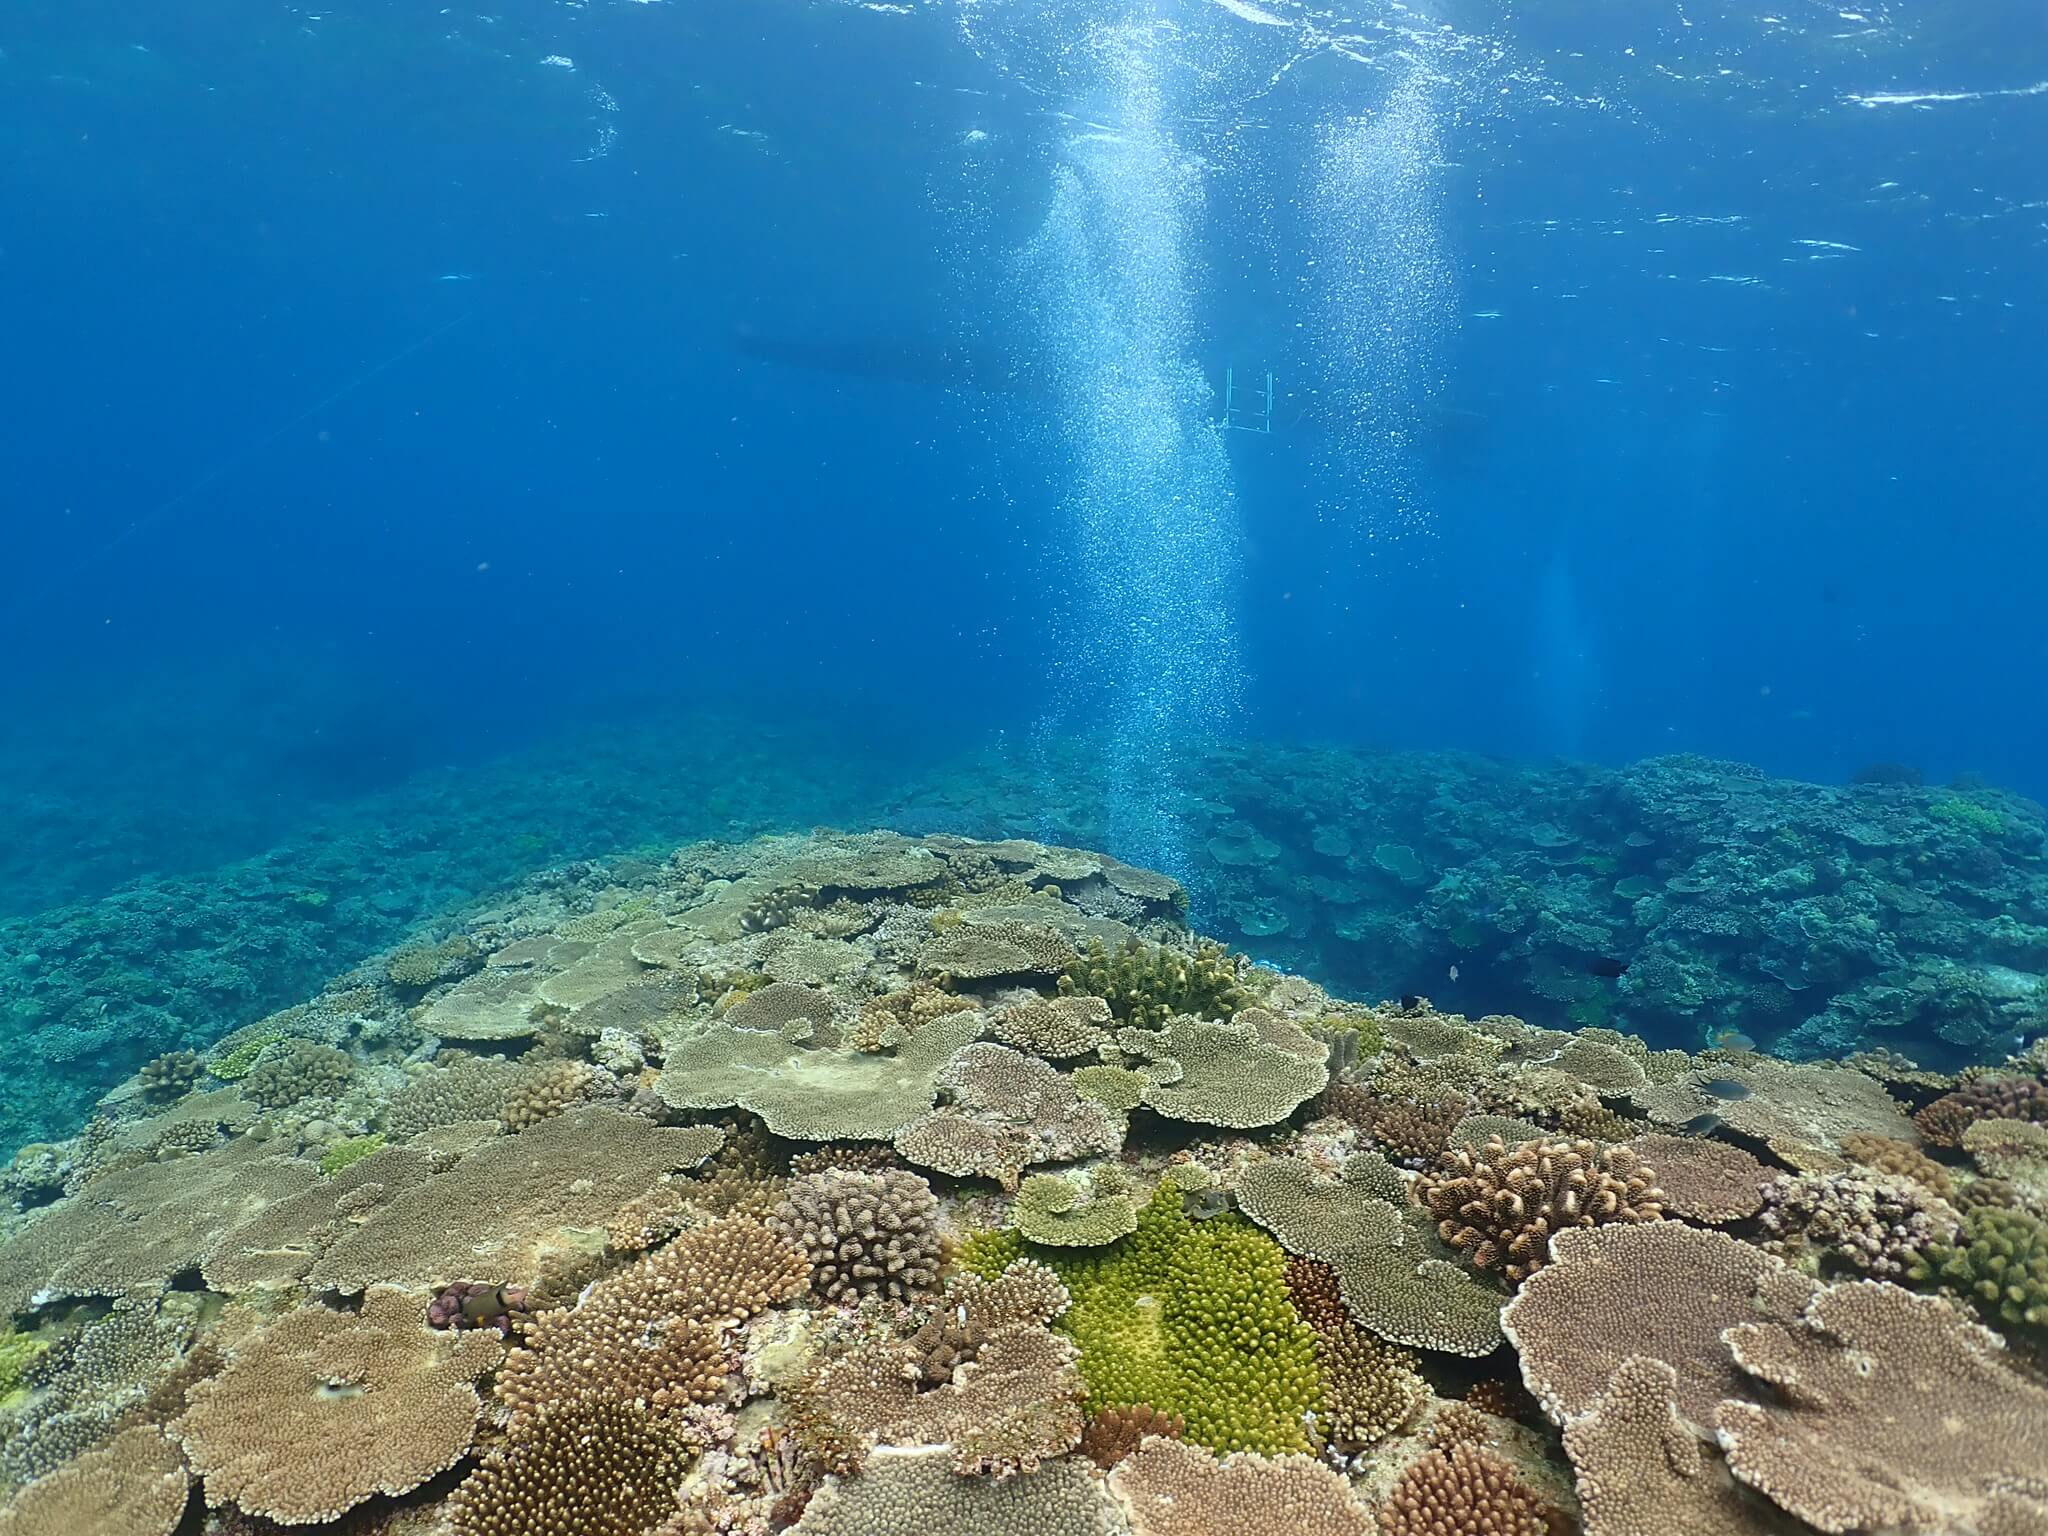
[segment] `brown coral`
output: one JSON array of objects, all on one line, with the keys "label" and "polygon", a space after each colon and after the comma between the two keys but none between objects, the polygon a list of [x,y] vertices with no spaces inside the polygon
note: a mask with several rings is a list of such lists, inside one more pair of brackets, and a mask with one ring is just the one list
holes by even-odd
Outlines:
[{"label": "brown coral", "polygon": [[830,1299],[878,1293],[903,1301],[936,1289],[941,1255],[938,1201],[927,1181],[912,1173],[893,1169],[873,1172],[827,1169],[792,1179],[771,1223],[811,1257],[814,1288]]},{"label": "brown coral", "polygon": [[1831,1533],[1877,1529],[2039,1530],[2048,1512],[2048,1393],[2009,1367],[1996,1338],[1940,1298],[1916,1296],[1887,1283],[1857,1280],[1820,1290],[1796,1322],[1741,1322],[1727,1331],[1727,1346],[1744,1371],[1778,1389],[1774,1402],[1723,1401],[1716,1416],[1719,1436],[1733,1474],[1812,1526]]},{"label": "brown coral", "polygon": [[1432,1098],[1384,1097],[1351,1085],[1336,1085],[1325,1091],[1320,1102],[1325,1111],[1349,1120],[1394,1162],[1411,1169],[1423,1169],[1437,1160],[1447,1147],[1452,1130],[1472,1109],[1472,1100],[1459,1094]]},{"label": "brown coral", "polygon": [[1323,1379],[1317,1426],[1327,1438],[1350,1450],[1369,1446],[1405,1428],[1415,1419],[1430,1396],[1429,1384],[1419,1375],[1417,1357],[1347,1322],[1339,1328],[1317,1335],[1316,1352]]},{"label": "brown coral", "polygon": [[632,1404],[614,1400],[589,1400],[549,1409],[493,1451],[473,1471],[451,1498],[452,1527],[458,1536],[543,1536],[557,1532],[579,1536],[642,1536],[678,1509],[677,1491],[692,1458],[692,1445],[676,1431]]},{"label": "brown coral", "polygon": [[495,1335],[484,1332],[438,1333],[426,1328],[418,1298],[394,1287],[371,1287],[358,1315],[313,1305],[297,1309],[231,1351],[221,1374],[192,1386],[185,1413],[172,1426],[214,1504],[232,1500],[244,1510],[294,1524],[330,1520],[376,1493],[403,1494],[456,1463],[467,1451],[481,1405],[473,1384],[497,1365],[503,1349]]},{"label": "brown coral", "polygon": [[1546,1536],[1551,1527],[1546,1505],[1502,1457],[1468,1443],[1458,1442],[1445,1449],[1428,1451],[1405,1468],[1380,1511],[1379,1528],[1383,1536]]},{"label": "brown coral", "polygon": [[539,1064],[512,1087],[500,1108],[500,1118],[507,1129],[513,1132],[523,1131],[582,1102],[598,1075],[596,1069],[584,1063],[571,1060],[556,1060]]},{"label": "brown coral", "polygon": [[1017,1324],[1047,1325],[1067,1310],[1070,1303],[1069,1291],[1050,1268],[1033,1260],[1021,1259],[1011,1262],[994,1281],[972,1273],[959,1274],[949,1282],[944,1300],[909,1340],[923,1379],[931,1383],[949,1382],[960,1367],[976,1358],[980,1348],[998,1331]]},{"label": "brown coral", "polygon": [[1994,1075],[1975,1079],[1933,1101],[1912,1118],[1924,1137],[1938,1146],[1959,1146],[1963,1130],[1981,1119],[2006,1119],[2048,1123],[2048,1082],[2032,1076]]},{"label": "brown coral", "polygon": [[1085,1425],[1079,1447],[1080,1452],[1107,1472],[1133,1452],[1146,1437],[1155,1435],[1173,1439],[1180,1439],[1185,1428],[1183,1415],[1159,1412],[1149,1402],[1127,1407],[1108,1407],[1091,1416]]},{"label": "brown coral", "polygon": [[1153,1438],[1116,1466],[1109,1483],[1129,1508],[1134,1536],[1237,1536],[1256,1531],[1285,1532],[1290,1536],[1370,1536],[1371,1522],[1342,1477],[1303,1455],[1269,1458],[1242,1451],[1219,1459],[1200,1447],[1179,1440]]},{"label": "brown coral", "polygon": [[1666,1214],[1701,1223],[1718,1224],[1753,1216],[1761,1206],[1761,1188],[1772,1174],[1763,1163],[1742,1148],[1715,1139],[1659,1134],[1640,1134],[1628,1144],[1655,1171]]},{"label": "brown coral", "polygon": [[245,1096],[269,1109],[282,1108],[305,1098],[332,1093],[345,1086],[354,1074],[355,1062],[345,1050],[307,1040],[295,1040],[267,1048],[240,1084]]},{"label": "brown coral", "polygon": [[[1842,1152],[1856,1162],[1879,1173],[1912,1179],[1939,1195],[1947,1197],[1953,1193],[1953,1180],[1949,1170],[1911,1144],[1898,1139],[1865,1133],[1852,1133],[1842,1139]],[[1664,1166],[1659,1163],[1660,1175]]]},{"label": "brown coral", "polygon": [[1568,1228],[1655,1220],[1662,1214],[1662,1195],[1652,1170],[1641,1163],[1630,1149],[1542,1138],[1509,1147],[1495,1136],[1476,1151],[1456,1147],[1443,1154],[1436,1171],[1418,1179],[1417,1193],[1438,1221],[1438,1233],[1448,1245],[1466,1251],[1477,1268],[1499,1270],[1516,1285],[1547,1263],[1551,1235]]},{"label": "brown coral", "polygon": [[1962,1217],[1948,1202],[1913,1180],[1896,1177],[1812,1174],[1781,1175],[1764,1188],[1760,1226],[1769,1236],[1764,1247],[1813,1274],[1854,1270],[1884,1278],[1902,1277],[1930,1247],[1955,1243]]},{"label": "brown coral", "polygon": [[156,1427],[141,1427],[125,1431],[101,1447],[87,1452],[26,1488],[0,1512],[0,1536],[170,1536],[184,1514],[188,1498],[188,1479],[182,1454]]},{"label": "brown coral", "polygon": [[861,1468],[876,1445],[950,1445],[959,1473],[1006,1476],[1035,1470],[1041,1463],[1075,1449],[1081,1439],[1083,1384],[1073,1343],[1041,1327],[1018,1323],[999,1329],[979,1345],[975,1360],[958,1368],[949,1382],[930,1391],[918,1391],[922,1374],[915,1349],[887,1338],[863,1343],[843,1355],[820,1362],[783,1392],[791,1425],[808,1449],[829,1469],[844,1474]]}]

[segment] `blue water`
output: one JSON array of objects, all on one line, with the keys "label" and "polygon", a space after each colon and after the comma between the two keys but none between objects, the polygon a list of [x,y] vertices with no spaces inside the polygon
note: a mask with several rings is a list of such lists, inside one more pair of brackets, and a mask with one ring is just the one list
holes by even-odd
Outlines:
[{"label": "blue water", "polygon": [[[890,810],[886,788],[985,748],[1044,765],[1037,804],[981,808],[984,825],[1072,826],[1085,772],[1048,744],[1100,734],[1101,841],[1189,871],[1175,763],[1210,739],[1351,743],[1609,763],[1690,751],[1830,784],[1881,761],[2048,796],[2041,359],[2048,354],[2048,31],[2033,4],[1305,7],[1290,0],[528,3],[496,9],[258,3],[221,10],[32,5],[0,20],[0,519],[6,542],[0,744],[6,916],[31,915],[296,847],[424,782],[475,795],[522,752],[596,763],[583,793],[640,805],[546,852]],[[808,759],[782,803],[693,816],[602,770],[606,738],[656,719],[789,731]],[[1278,381],[1272,433],[1212,431],[1225,371]],[[193,1037],[244,1021],[186,1012]]]}]

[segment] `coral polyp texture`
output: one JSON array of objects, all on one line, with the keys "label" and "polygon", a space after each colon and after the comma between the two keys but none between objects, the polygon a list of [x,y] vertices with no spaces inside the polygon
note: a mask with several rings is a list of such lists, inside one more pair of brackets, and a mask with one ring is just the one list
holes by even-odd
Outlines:
[{"label": "coral polyp texture", "polygon": [[[350,1536],[934,1536],[1554,1536],[1793,1536],[1802,1530],[2009,1536],[2048,1528],[2048,1152],[2039,1051],[1965,1071],[1919,1066],[1861,1036],[1880,992],[1980,1031],[2021,1006],[1995,979],[1900,966],[1850,1012],[1840,989],[1802,1039],[1846,1048],[1790,1063],[1721,1037],[1698,1054],[1626,1033],[1617,978],[1563,965],[1550,884],[1476,896],[1450,845],[1416,828],[1319,826],[1320,855],[1454,931],[1462,954],[1491,943],[1558,995],[1538,1021],[1333,993],[1191,933],[1177,884],[1102,855],[1027,841],[816,832],[570,865],[409,929],[426,934],[229,1033],[153,1044],[73,1135],[21,1149],[0,1184],[0,1536],[266,1536],[301,1527]],[[1578,822],[1554,817],[1502,853],[1528,867],[1566,858]],[[1713,775],[1677,762],[1637,783],[1666,819]],[[1759,938],[1723,974],[1765,963],[1817,990],[1796,945]],[[1213,837],[1237,883],[1265,879],[1250,828]],[[1704,984],[1659,940],[1639,963],[1660,986]],[[1709,910],[1642,872],[1630,905]],[[1585,952],[1607,957],[1623,925],[1578,912]],[[1246,920],[1285,925],[1287,903],[1270,894]],[[1727,1023],[1704,993],[1692,1023]]]}]

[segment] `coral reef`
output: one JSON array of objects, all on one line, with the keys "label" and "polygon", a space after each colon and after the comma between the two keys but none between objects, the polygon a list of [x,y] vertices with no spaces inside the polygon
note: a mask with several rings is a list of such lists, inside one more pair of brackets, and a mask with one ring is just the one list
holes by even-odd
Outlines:
[{"label": "coral reef", "polygon": [[[2048,1129],[2032,1118],[2041,1052],[1950,1076],[1878,1050],[1790,1064],[1726,1039],[1698,1055],[1610,1028],[1669,952],[1631,957],[1539,924],[1490,976],[1527,964],[1578,1028],[1443,1011],[1421,997],[1363,1006],[1194,938],[1174,883],[1087,852],[1027,842],[814,832],[566,868],[411,931],[460,937],[378,956],[216,1043],[191,1035],[137,1054],[78,1135],[18,1152],[0,1189],[0,1532],[130,1523],[258,1535],[300,1525],[482,1536],[926,1535],[933,1529],[1186,1536],[1245,1531],[1520,1536],[1569,1528],[1575,1489],[1590,1536],[1871,1528],[2017,1532],[2042,1519],[2040,1351],[2048,1344]],[[1585,829],[1558,819],[1491,856],[1414,828],[1315,829],[1324,878],[1354,856],[1377,898],[1419,908],[1475,900],[1462,872],[1480,858],[1560,860]],[[1273,876],[1249,826],[1210,840],[1237,882]],[[1629,854],[1632,909],[1687,874]],[[1498,900],[1557,915],[1570,889],[1504,881]],[[2007,837],[2030,823],[2001,809],[1998,826],[1951,818],[1942,836]],[[1702,768],[1666,785],[1679,802],[1719,782]]]}]

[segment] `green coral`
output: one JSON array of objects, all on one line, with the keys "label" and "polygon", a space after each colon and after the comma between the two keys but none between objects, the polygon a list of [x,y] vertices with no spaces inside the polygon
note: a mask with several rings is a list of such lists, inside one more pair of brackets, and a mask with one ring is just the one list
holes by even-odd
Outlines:
[{"label": "green coral", "polygon": [[1295,1315],[1285,1281],[1285,1254],[1269,1237],[1233,1214],[1198,1223],[1185,1214],[1179,1188],[1164,1184],[1138,1213],[1137,1230],[1107,1247],[1081,1251],[1034,1247],[1013,1229],[979,1234],[964,1245],[965,1266],[992,1279],[1017,1257],[1033,1257],[1053,1269],[1068,1288],[1074,1303],[1057,1325],[1078,1343],[1090,1411],[1149,1402],[1160,1412],[1182,1414],[1187,1438],[1221,1452],[1247,1450],[1270,1455],[1309,1449],[1303,1418],[1320,1404],[1320,1379],[1313,1332]]},{"label": "green coral", "polygon": [[2048,1222],[2026,1212],[1997,1206],[1979,1206],[1966,1217],[1959,1244],[1930,1246],[1907,1273],[1915,1283],[1944,1285],[1969,1298],[1987,1318],[2012,1328],[2048,1333]]},{"label": "green coral", "polygon": [[1099,1247],[1131,1233],[1138,1225],[1138,1208],[1128,1193],[1099,1187],[1088,1199],[1074,1183],[1057,1175],[1041,1174],[1024,1179],[1019,1189],[1014,1212],[1019,1234],[1034,1244],[1061,1247]]},{"label": "green coral", "polygon": [[0,1408],[24,1389],[26,1373],[49,1347],[49,1341],[36,1336],[8,1331],[0,1333]]},{"label": "green coral", "polygon": [[2005,820],[1996,810],[1959,795],[1950,795],[1934,801],[1927,809],[1930,817],[1987,838],[1995,838],[2003,834],[2006,828]]},{"label": "green coral", "polygon": [[323,1175],[331,1177],[369,1156],[385,1144],[386,1136],[380,1132],[357,1137],[346,1138],[330,1145],[319,1159],[319,1166]]},{"label": "green coral", "polygon": [[208,1070],[218,1079],[228,1082],[237,1081],[247,1076],[264,1050],[287,1037],[282,1031],[263,1031],[242,1039],[211,1062]]},{"label": "green coral", "polygon": [[1075,1090],[1083,1098],[1102,1105],[1120,1114],[1128,1114],[1142,1103],[1148,1080],[1143,1074],[1125,1067],[1105,1065],[1091,1065],[1078,1068],[1071,1074]]},{"label": "green coral", "polygon": [[1226,1020],[1252,1000],[1239,983],[1236,958],[1223,945],[1202,940],[1191,953],[1129,938],[1112,952],[1099,938],[1091,940],[1085,953],[1058,978],[1059,991],[1066,995],[1098,996],[1107,1000],[1117,1020],[1155,1029],[1177,1014]]}]

